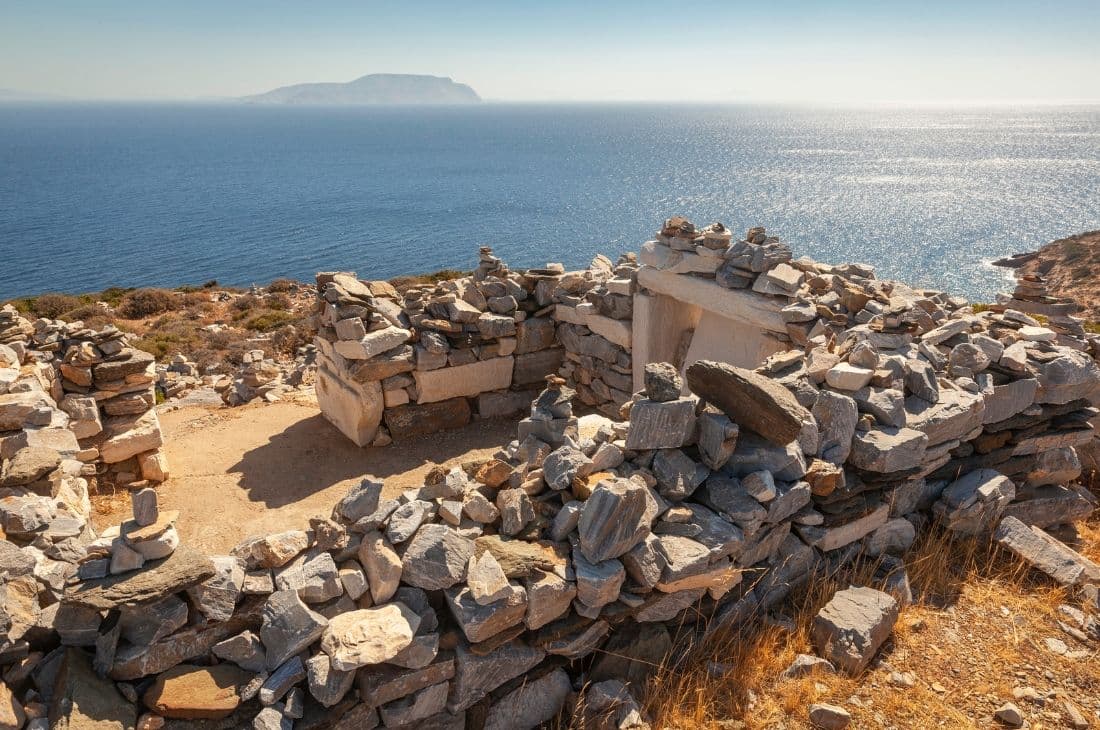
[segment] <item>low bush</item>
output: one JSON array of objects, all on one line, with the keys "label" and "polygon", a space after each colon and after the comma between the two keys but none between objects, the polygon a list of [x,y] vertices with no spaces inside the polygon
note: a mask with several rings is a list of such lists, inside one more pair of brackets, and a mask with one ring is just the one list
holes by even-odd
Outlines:
[{"label": "low bush", "polygon": [[251,315],[244,322],[244,327],[250,330],[260,332],[270,332],[283,326],[299,321],[299,318],[294,314],[284,311],[268,309]]},{"label": "low bush", "polygon": [[267,291],[270,293],[283,293],[292,291],[298,288],[299,284],[293,280],[282,278],[272,281],[267,287]]},{"label": "low bush", "polygon": [[184,296],[162,289],[146,288],[137,290],[127,295],[117,308],[120,315],[127,319],[140,319],[159,314],[170,312],[185,304]]},{"label": "low bush", "polygon": [[30,312],[40,317],[54,319],[81,306],[85,303],[80,297],[58,293],[46,293],[29,299]]}]

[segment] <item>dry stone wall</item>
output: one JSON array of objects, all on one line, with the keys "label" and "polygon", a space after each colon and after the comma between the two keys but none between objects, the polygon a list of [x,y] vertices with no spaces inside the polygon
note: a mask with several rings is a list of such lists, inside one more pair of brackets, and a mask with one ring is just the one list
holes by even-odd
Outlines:
[{"label": "dry stone wall", "polygon": [[564,274],[560,266],[520,273],[510,272],[488,247],[481,250],[479,266],[473,275],[429,285],[409,287],[402,295],[386,282],[364,282],[347,273],[322,273],[318,275],[317,391],[319,404],[327,418],[358,445],[383,444],[465,424],[476,416],[486,418],[513,415],[524,410],[545,376],[561,368],[564,356],[552,316],[551,286]]},{"label": "dry stone wall", "polygon": [[[80,723],[80,692],[94,691],[104,711],[126,723],[213,719],[260,728],[384,727],[533,728],[576,706],[591,727],[647,728],[634,696],[653,668],[717,628],[751,619],[807,582],[823,567],[871,556],[882,564],[881,587],[899,603],[909,599],[903,557],[916,532],[935,520],[944,529],[969,536],[1019,524],[1035,531],[1010,543],[1021,554],[1057,527],[1085,518],[1096,506],[1087,494],[1065,485],[1071,470],[1056,474],[1033,447],[1076,431],[1053,421],[1005,424],[951,408],[950,417],[902,428],[860,411],[851,391],[812,377],[802,354],[754,371],[703,360],[689,366],[686,385],[671,364],[648,365],[643,389],[631,397],[624,421],[573,414],[574,391],[559,376],[549,376],[510,443],[493,459],[430,472],[423,485],[389,499],[383,483],[369,477],[306,528],[246,539],[227,555],[206,557],[178,544],[177,512],[159,510],[154,489],[133,492],[133,518],[96,536],[84,522],[78,537],[62,491],[28,511],[26,501],[0,500],[5,529],[0,617],[11,628],[0,651],[6,697],[21,720]],[[927,446],[956,431],[975,443],[988,434],[1013,451],[1021,469],[1012,476],[955,448],[943,460]],[[1043,391],[1070,405],[1100,384],[1095,365],[1077,377],[1047,376]],[[1100,575],[1100,567],[1084,562],[1056,576],[1072,586]]]},{"label": "dry stone wall", "polygon": [[[59,453],[93,465],[97,481],[113,485],[127,485],[142,481],[159,482],[168,478],[168,463],[161,449],[163,438],[156,412],[156,370],[153,355],[129,346],[127,335],[110,325],[98,331],[84,327],[81,322],[66,323],[58,320],[38,319],[32,323],[20,316],[13,308],[0,309],[0,339],[20,361],[9,366],[4,377],[23,381],[6,384],[9,399],[30,398],[29,391],[39,391],[53,413],[49,423],[26,422],[18,427],[24,428],[23,440],[49,442]],[[19,374],[30,367],[37,377],[30,380]]]}]

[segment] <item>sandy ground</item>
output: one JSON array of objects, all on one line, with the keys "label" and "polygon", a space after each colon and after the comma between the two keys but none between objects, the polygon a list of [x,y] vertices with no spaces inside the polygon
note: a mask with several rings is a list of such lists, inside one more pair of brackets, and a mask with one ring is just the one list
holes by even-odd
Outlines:
[{"label": "sandy ground", "polygon": [[[367,473],[384,479],[389,494],[420,486],[425,473],[436,463],[450,465],[478,458],[486,458],[515,436],[514,421],[475,422],[461,430],[437,434],[383,448],[357,448],[323,418],[315,403],[305,402],[256,403],[233,409],[191,406],[160,413],[172,477],[158,488],[161,508],[181,511],[178,527],[184,544],[212,553],[223,553],[247,536],[305,527],[311,515],[330,515],[333,504]],[[130,517],[127,494],[94,497],[97,529]]]}]

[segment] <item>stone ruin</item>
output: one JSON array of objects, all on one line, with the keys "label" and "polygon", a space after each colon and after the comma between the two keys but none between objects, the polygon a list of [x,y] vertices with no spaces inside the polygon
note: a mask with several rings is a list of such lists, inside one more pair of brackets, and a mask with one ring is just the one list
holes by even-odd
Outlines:
[{"label": "stone ruin", "polygon": [[13,416],[0,425],[0,438],[9,459],[14,449],[31,446],[48,449],[59,459],[74,459],[88,466],[87,474],[103,485],[128,485],[144,481],[161,482],[168,477],[168,463],[161,449],[164,440],[155,410],[157,373],[153,355],[129,346],[127,335],[111,325],[97,331],[77,322],[42,319],[30,322],[9,306],[0,309],[0,409]]},{"label": "stone ruin", "polygon": [[[646,728],[638,696],[655,666],[671,666],[717,631],[750,622],[821,574],[869,558],[878,566],[876,585],[839,592],[814,622],[813,643],[825,660],[854,675],[865,667],[910,595],[903,556],[922,529],[993,538],[1099,608],[1100,568],[1063,543],[1096,508],[1096,498],[1074,482],[1082,470],[1075,450],[1092,438],[1100,370],[1088,353],[1096,341],[1052,329],[1006,305],[977,313],[964,300],[874,279],[867,266],[832,267],[792,258],[759,230],[717,256],[684,250],[689,223],[671,220],[659,240],[643,249],[642,265],[594,266],[568,294],[567,274],[534,273],[532,319],[555,317],[549,307],[576,309],[555,320],[562,357],[517,424],[517,437],[491,459],[430,472],[421,487],[398,493],[370,476],[307,527],[246,539],[227,555],[206,557],[179,544],[176,513],[158,510],[155,490],[133,491],[133,518],[98,535],[91,530],[81,464],[68,460],[38,468],[20,445],[3,462],[0,558],[1,720],[18,727],[80,726],[90,708],[123,726],[159,727],[164,719],[220,719],[223,727],[288,728],[531,728],[573,712],[586,727]],[[512,394],[516,359],[503,323],[446,341],[446,352],[429,353],[440,342],[383,287],[334,274],[320,285],[330,326],[355,318],[326,349],[361,353],[389,344],[370,357],[335,359],[319,344],[319,382],[344,383],[332,366],[383,368],[403,357],[405,406],[443,402],[413,399],[440,382],[415,376],[511,357],[512,375],[490,394]],[[634,281],[632,355],[639,353],[639,312],[693,334],[675,339],[681,361],[639,363],[595,356],[592,343],[569,348],[569,337],[607,339],[600,316],[621,323],[587,296],[625,296],[622,280]],[[611,415],[573,413],[581,385],[612,359],[637,376],[632,393]],[[688,354],[722,346],[709,337],[719,319],[775,319],[791,327],[760,329],[734,356],[776,348],[752,368]],[[473,295],[460,283],[406,297],[421,301],[424,319]],[[15,437],[37,413],[0,399],[0,424]],[[687,285],[726,291],[732,300],[689,299]],[[748,315],[727,305],[744,297],[767,298]],[[479,281],[532,282],[496,269]],[[420,350],[448,365],[418,371]],[[838,709],[817,704],[810,714],[825,723]],[[361,380],[385,395],[388,376]],[[374,430],[390,415],[384,401]]]},{"label": "stone ruin", "polygon": [[317,398],[324,415],[357,445],[382,444],[464,425],[473,417],[490,418],[513,415],[524,410],[546,375],[560,371],[577,384],[581,402],[615,414],[631,393],[630,329],[632,278],[636,267],[628,258],[616,266],[600,255],[588,271],[566,273],[559,264],[520,273],[511,272],[488,248],[481,248],[479,267],[472,276],[407,289],[402,296],[387,282],[358,280],[350,273],[320,273],[317,277]]}]

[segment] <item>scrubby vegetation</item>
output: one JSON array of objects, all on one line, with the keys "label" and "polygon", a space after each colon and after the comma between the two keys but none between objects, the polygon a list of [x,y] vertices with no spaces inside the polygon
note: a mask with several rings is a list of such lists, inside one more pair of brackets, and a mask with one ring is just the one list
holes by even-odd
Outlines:
[{"label": "scrubby vegetation", "polygon": [[257,295],[219,286],[213,279],[200,286],[183,286],[175,289],[149,288],[134,289],[112,288],[101,292],[76,295],[60,293],[50,293],[10,301],[24,316],[79,321],[95,328],[113,325],[134,335],[133,344],[165,361],[176,354],[184,354],[195,360],[202,370],[219,363],[231,368],[240,364],[244,351],[263,348],[270,356],[292,355],[296,349],[309,341],[311,336],[306,322],[312,303],[311,288],[288,279],[279,279]]}]

